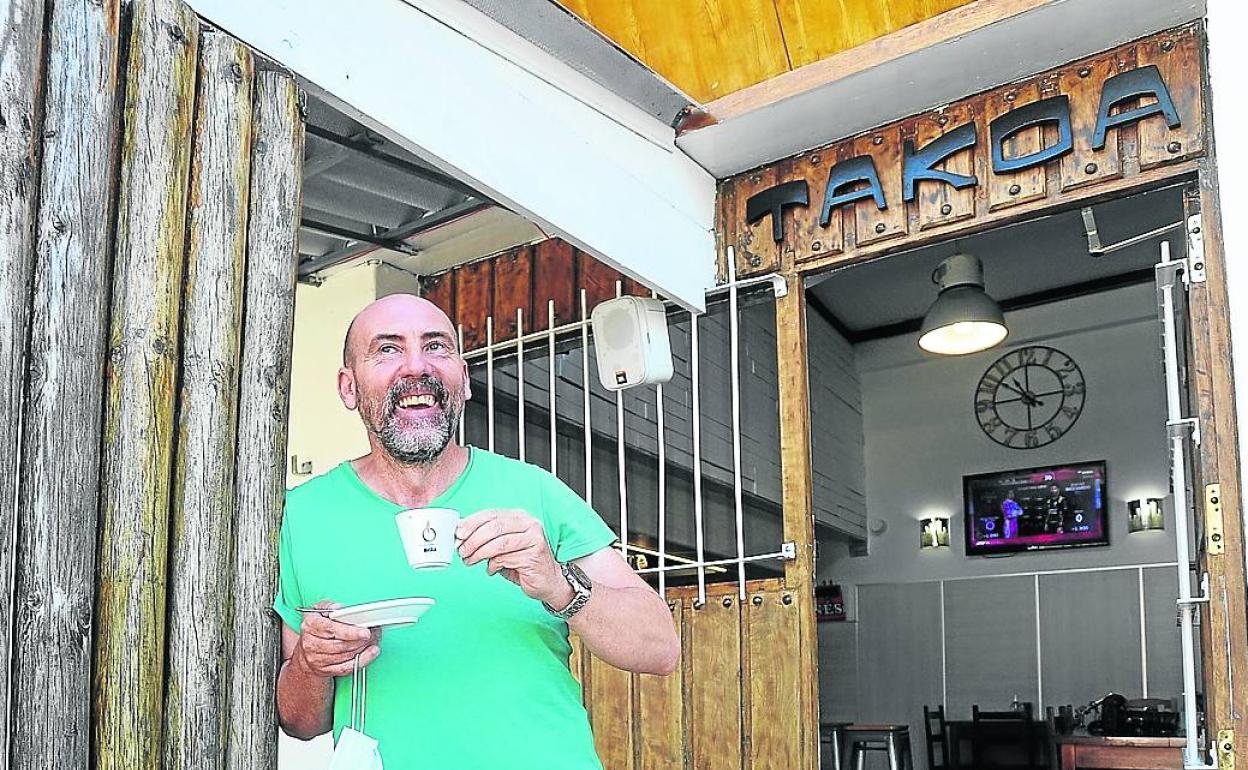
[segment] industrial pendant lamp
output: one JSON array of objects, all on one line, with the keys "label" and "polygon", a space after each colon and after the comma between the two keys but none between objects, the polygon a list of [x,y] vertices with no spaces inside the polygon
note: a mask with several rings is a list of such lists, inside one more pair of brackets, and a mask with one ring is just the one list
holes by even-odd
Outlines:
[{"label": "industrial pendant lamp", "polygon": [[944,260],[933,273],[932,279],[940,288],[938,296],[925,315],[918,343],[923,350],[940,355],[963,355],[981,351],[992,347],[1004,340],[1008,333],[1000,306],[985,291],[982,265],[977,257],[959,253]]}]

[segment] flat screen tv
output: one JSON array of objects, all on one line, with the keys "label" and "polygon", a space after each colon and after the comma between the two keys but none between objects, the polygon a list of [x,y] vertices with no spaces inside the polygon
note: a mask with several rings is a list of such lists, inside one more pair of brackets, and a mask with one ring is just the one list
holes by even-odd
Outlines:
[{"label": "flat screen tv", "polygon": [[964,477],[965,541],[967,555],[988,555],[1000,553],[1109,544],[1105,461],[1097,461],[982,474]]}]

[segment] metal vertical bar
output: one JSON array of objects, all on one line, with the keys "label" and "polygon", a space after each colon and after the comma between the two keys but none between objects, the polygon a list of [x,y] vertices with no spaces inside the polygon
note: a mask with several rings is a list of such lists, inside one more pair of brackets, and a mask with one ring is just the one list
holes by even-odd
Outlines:
[{"label": "metal vertical bar", "polygon": [[1198,743],[1198,720],[1196,697],[1195,654],[1193,640],[1193,602],[1190,574],[1188,484],[1186,464],[1187,437],[1181,432],[1183,418],[1173,291],[1175,280],[1169,241],[1163,240],[1161,244],[1161,262],[1158,266],[1158,275],[1163,333],[1163,346],[1167,404],[1167,423],[1171,444],[1171,477],[1176,513],[1176,541],[1179,619],[1181,639],[1185,734],[1184,762],[1187,767],[1203,766]]},{"label": "metal vertical bar", "polygon": [[660,381],[656,387],[656,414],[658,481],[658,579],[660,596],[666,600],[666,564],[667,560],[666,545],[666,467],[665,422],[664,416],[665,406],[663,385]]},{"label": "metal vertical bar", "polygon": [[493,321],[492,316],[487,316],[486,322],[487,342],[487,426],[488,436],[487,447],[489,451],[493,452],[495,447],[494,405],[494,361],[493,338]]},{"label": "metal vertical bar", "polygon": [[[623,557],[627,560],[629,547],[628,532],[628,518],[626,476],[626,456],[625,417],[623,401],[623,392],[620,388],[615,393],[615,401],[617,421],[617,453],[618,487],[621,552]],[[622,296],[622,281],[616,281],[616,298]]]},{"label": "metal vertical bar", "polygon": [[1141,566],[1137,571],[1138,575],[1138,584],[1140,623],[1140,645],[1142,680],[1142,698],[1149,698],[1148,672],[1148,666],[1146,622],[1147,618],[1145,592],[1144,571]]},{"label": "metal vertical bar", "polygon": [[592,488],[592,442],[591,419],[591,384],[589,362],[589,329],[586,291],[581,288],[580,299],[582,326],[582,357],[583,371],[582,375],[583,418],[585,462],[585,499],[592,507],[593,503]]},{"label": "metal vertical bar", "polygon": [[1044,704],[1043,695],[1043,676],[1041,630],[1041,617],[1040,576],[1037,572],[1033,577],[1034,585],[1034,594],[1036,641],[1035,645],[1037,669],[1037,710],[1043,713]]},{"label": "metal vertical bar", "polygon": [[728,266],[729,294],[729,326],[730,348],[730,382],[731,392],[734,505],[736,534],[739,599],[744,602],[746,598],[745,564],[744,560],[743,499],[741,460],[740,367],[739,362],[739,291],[736,281],[735,256],[733,247],[729,246],[726,262]]},{"label": "metal vertical bar", "polygon": [[[460,416],[458,428],[458,442],[460,446],[465,446],[466,429],[465,425],[466,421],[466,409]],[[464,352],[463,347],[463,324],[457,324],[457,336],[458,350],[462,358]]]},{"label": "metal vertical bar", "polygon": [[517,362],[518,432],[518,457],[522,462],[526,460],[525,409],[526,405],[525,392],[523,326],[523,308],[516,308],[517,336],[516,340]]},{"label": "metal vertical bar", "polygon": [[556,366],[555,303],[553,299],[548,301],[548,396],[550,456],[549,462],[550,473],[557,476],[557,437]]},{"label": "metal vertical bar", "polygon": [[948,711],[947,682],[947,643],[946,620],[946,581],[940,580],[940,607],[941,629],[941,668],[942,690],[942,706]]},{"label": "metal vertical bar", "polygon": [[691,352],[692,430],[694,504],[698,590],[698,602],[706,603],[705,582],[702,483],[701,452],[701,415],[700,408],[698,316],[690,313]]}]

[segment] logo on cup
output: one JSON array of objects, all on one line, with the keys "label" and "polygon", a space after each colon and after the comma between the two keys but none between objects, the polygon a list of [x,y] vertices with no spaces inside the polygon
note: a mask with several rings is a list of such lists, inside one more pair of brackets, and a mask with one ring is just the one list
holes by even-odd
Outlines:
[{"label": "logo on cup", "polygon": [[410,566],[416,569],[449,567],[454,549],[454,530],[459,521],[459,514],[451,509],[437,508],[403,510],[396,517],[398,532]]}]

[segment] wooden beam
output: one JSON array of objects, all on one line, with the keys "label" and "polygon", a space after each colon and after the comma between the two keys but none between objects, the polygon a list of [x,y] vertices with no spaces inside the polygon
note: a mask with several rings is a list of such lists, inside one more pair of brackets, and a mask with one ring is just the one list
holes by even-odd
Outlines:
[{"label": "wooden beam", "polygon": [[164,714],[165,767],[223,768],[226,755],[226,726],[232,719],[228,701],[232,622],[232,574],[237,390],[246,243],[254,71],[251,53],[238,42],[218,32],[206,32],[200,43],[199,91],[189,196],[187,273],[173,509],[170,535],[168,656]]},{"label": "wooden beam", "polygon": [[[0,130],[0,401],[7,406],[0,414],[0,502],[17,500],[21,452],[21,420],[28,355],[27,349],[32,285],[35,261],[34,231],[38,185],[39,138],[42,132],[41,88],[44,10],[43,0],[11,0],[6,9],[8,43],[0,73],[0,115],[4,115],[8,130]],[[14,573],[16,511],[12,505],[0,504],[0,599],[0,660],[11,660],[14,600],[10,592]],[[10,666],[0,666],[0,699],[10,704]],[[0,720],[0,746],[8,746],[9,724],[7,713]]]},{"label": "wooden beam", "polygon": [[1233,730],[1235,754],[1248,757],[1248,712],[1236,704],[1236,684],[1242,685],[1248,666],[1248,636],[1243,619],[1248,600],[1248,577],[1245,573],[1245,556],[1248,552],[1241,495],[1242,481],[1238,444],[1234,379],[1231,367],[1230,303],[1226,283],[1227,257],[1221,235],[1222,214],[1217,189],[1218,178],[1213,161],[1203,161],[1197,189],[1188,198],[1189,211],[1198,211],[1207,277],[1205,283],[1189,286],[1189,319],[1193,353],[1194,404],[1200,421],[1199,478],[1202,485],[1193,490],[1197,521],[1205,521],[1205,484],[1220,484],[1223,529],[1221,554],[1209,550],[1207,522],[1195,530],[1205,534],[1206,542],[1193,544],[1200,568],[1209,574],[1210,602],[1202,613],[1201,635],[1206,717],[1212,736],[1223,730]]},{"label": "wooden beam", "polygon": [[268,70],[257,74],[255,81],[245,300],[238,417],[238,446],[246,450],[237,453],[233,648],[231,656],[228,768],[234,770],[277,767],[277,745],[275,691],[280,649],[280,626],[270,607],[277,588],[277,549],[284,494],[297,253],[304,141],[300,91],[291,76]]},{"label": "wooden beam", "polygon": [[[95,593],[96,537],[104,370],[117,141],[117,112],[120,0],[94,4],[51,3],[47,13],[46,95],[41,143],[42,164],[37,183],[39,207],[35,220],[35,256],[27,395],[24,405],[15,574],[10,753],[0,763],[18,770],[89,767],[92,606]],[[22,32],[38,34],[27,25]]]},{"label": "wooden beam", "polygon": [[817,632],[814,613],[815,538],[813,513],[810,420],[805,291],[795,274],[789,273],[787,294],[776,301],[776,313],[782,474],[784,539],[797,544],[797,559],[785,563],[785,587],[792,595],[797,607],[798,640],[793,651],[798,657],[802,770],[817,770],[819,741],[818,724],[818,665]]},{"label": "wooden beam", "polygon": [[167,557],[180,318],[185,260],[185,213],[199,33],[196,15],[177,0],[140,0],[132,4],[118,200],[117,241],[114,268],[101,495],[95,667],[95,766],[101,770],[155,770],[162,765],[160,753],[164,695]]}]

